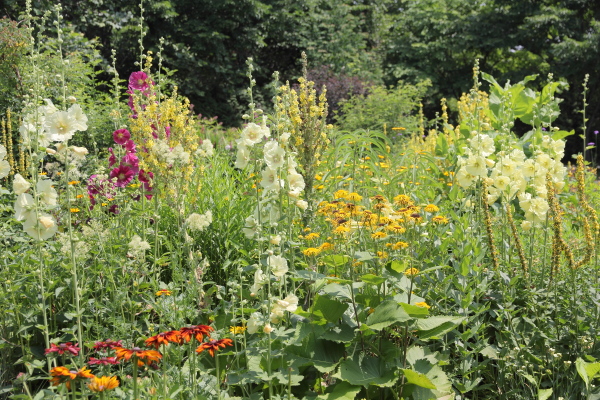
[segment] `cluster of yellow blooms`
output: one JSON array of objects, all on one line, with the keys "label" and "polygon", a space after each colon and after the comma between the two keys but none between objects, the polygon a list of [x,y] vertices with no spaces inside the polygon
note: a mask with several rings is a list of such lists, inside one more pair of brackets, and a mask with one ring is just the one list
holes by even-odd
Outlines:
[{"label": "cluster of yellow blooms", "polygon": [[[418,207],[409,196],[401,194],[393,198],[393,205],[383,195],[377,195],[370,198],[372,205],[372,210],[368,210],[358,203],[364,198],[359,193],[342,190],[335,191],[333,201],[324,201],[319,204],[317,214],[325,217],[325,221],[330,222],[332,235],[341,238],[352,232],[361,229],[367,230],[371,238],[377,240],[388,240],[399,237],[416,224],[421,224],[428,215],[440,212],[439,207],[433,204]],[[326,241],[320,246],[311,246],[302,251],[304,255],[312,257],[319,255],[322,251],[332,249],[333,245]],[[390,241],[385,245],[392,250],[400,250],[408,248],[409,244],[405,241]],[[315,232],[311,232],[299,237],[307,242],[312,242],[319,238],[320,234]],[[430,221],[436,224],[446,224],[450,221],[442,215],[431,216]],[[387,258],[387,252],[379,252],[378,257]]]},{"label": "cluster of yellow blooms", "polygon": [[194,171],[194,163],[189,161],[194,155],[199,146],[199,142],[189,104],[189,99],[178,96],[176,87],[170,97],[163,98],[155,92],[153,83],[148,79],[148,89],[144,95],[138,91],[134,92],[133,98],[136,115],[129,120],[132,139],[142,148],[137,154],[140,159],[140,168],[154,173],[156,183],[163,195],[173,195],[175,191],[175,183],[181,182],[181,190],[187,191],[187,185]]}]

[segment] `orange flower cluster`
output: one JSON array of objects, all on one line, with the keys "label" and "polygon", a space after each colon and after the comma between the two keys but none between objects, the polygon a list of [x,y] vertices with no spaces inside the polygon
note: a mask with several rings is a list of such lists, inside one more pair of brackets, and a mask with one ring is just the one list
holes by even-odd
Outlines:
[{"label": "orange flower cluster", "polygon": [[153,362],[158,362],[162,358],[162,354],[155,350],[143,350],[138,347],[135,347],[131,349],[127,349],[122,347],[117,347],[115,348],[117,359],[119,360],[123,359],[129,361],[133,356],[139,366],[149,365]]}]

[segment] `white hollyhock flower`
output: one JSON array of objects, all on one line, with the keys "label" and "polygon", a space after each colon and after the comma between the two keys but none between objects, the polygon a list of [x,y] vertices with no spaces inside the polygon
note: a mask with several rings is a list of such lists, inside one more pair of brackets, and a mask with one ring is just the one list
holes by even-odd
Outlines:
[{"label": "white hollyhock flower", "polygon": [[26,192],[31,186],[32,185],[19,174],[15,174],[14,176],[13,185],[13,190],[16,195],[20,195]]},{"label": "white hollyhock flower", "polygon": [[494,178],[494,182],[493,186],[497,188],[498,190],[503,191],[505,190],[511,181],[509,177],[503,176],[498,176]]},{"label": "white hollyhock flower", "polygon": [[285,151],[276,141],[270,141],[265,144],[264,149],[264,158],[266,163],[269,168],[274,169],[280,168],[284,165],[285,159]]},{"label": "white hollyhock flower", "polygon": [[14,209],[15,213],[14,218],[19,221],[25,220],[30,216],[31,210],[34,206],[34,199],[30,194],[26,193],[21,193],[17,198],[14,205]]},{"label": "white hollyhock flower", "polygon": [[249,161],[250,161],[250,150],[244,145],[240,145],[238,142],[238,145],[236,157],[236,161],[234,167],[239,169],[243,169],[247,166]]},{"label": "white hollyhock flower", "polygon": [[524,162],[526,158],[526,156],[524,152],[522,150],[518,149],[514,149],[509,155],[510,158],[518,164],[520,164]]},{"label": "white hollyhock flower", "polygon": [[466,163],[464,167],[467,173],[474,176],[487,176],[487,165],[484,156],[470,156],[466,161]]},{"label": "white hollyhock flower", "polygon": [[456,179],[459,185],[460,186],[464,188],[469,188],[472,184],[476,178],[475,176],[467,172],[465,168],[463,167],[458,171],[456,175]]},{"label": "white hollyhock flower", "polygon": [[6,147],[0,144],[0,160],[2,160],[6,157],[7,153]]},{"label": "white hollyhock flower", "polygon": [[242,228],[242,231],[246,237],[246,238],[251,239],[253,239],[255,235],[258,231],[258,225],[256,220],[254,216],[250,216],[246,218],[244,228]]},{"label": "white hollyhock flower", "polygon": [[297,192],[301,192],[305,187],[305,182],[302,175],[293,171],[293,173],[288,173],[287,179],[291,191]]},{"label": "white hollyhock flower", "polygon": [[49,206],[56,206],[57,204],[58,194],[52,186],[53,182],[49,179],[41,179],[36,183],[36,188],[41,201],[45,204]]},{"label": "white hollyhock flower", "polygon": [[489,156],[495,152],[494,140],[485,134],[478,134],[470,139],[470,144],[471,148],[475,150],[475,152],[485,157]]},{"label": "white hollyhock flower", "polygon": [[308,202],[304,200],[299,200],[296,202],[296,206],[300,208],[300,209],[304,211],[305,210],[308,208]]},{"label": "white hollyhock flower", "polygon": [[291,294],[282,300],[278,300],[277,299],[276,304],[286,311],[291,312],[295,312],[297,308],[299,299],[293,294]]},{"label": "white hollyhock flower", "polygon": [[261,269],[257,269],[257,271],[255,271],[254,278],[254,282],[250,289],[251,293],[251,296],[255,296],[260,290],[264,284],[266,284],[268,279]]},{"label": "white hollyhock flower", "polygon": [[286,259],[281,256],[277,255],[272,255],[267,258],[267,263],[270,268],[272,273],[277,277],[281,277],[285,275],[288,271],[288,264]]},{"label": "white hollyhock flower", "polygon": [[41,214],[36,218],[36,213],[30,213],[28,219],[24,222],[23,227],[24,231],[28,234],[33,238],[37,240],[45,240],[51,237],[56,233],[58,228],[56,223],[54,219],[51,215],[47,214]]},{"label": "white hollyhock flower", "polygon": [[73,146],[70,148],[75,159],[79,160],[83,160],[88,153],[89,155],[89,151],[84,147],[81,147]]},{"label": "white hollyhock flower", "polygon": [[248,333],[251,334],[257,333],[259,329],[263,322],[263,317],[260,313],[256,312],[250,315],[250,317],[246,324]]},{"label": "white hollyhock flower", "polygon": [[270,136],[270,131],[264,129],[261,126],[254,123],[250,123],[242,130],[241,138],[246,146],[252,146],[260,142],[266,136]]},{"label": "white hollyhock flower", "polygon": [[498,175],[503,175],[508,177],[512,177],[515,173],[517,168],[517,164],[514,160],[507,156],[503,157],[497,162],[495,167],[498,171]]},{"label": "white hollyhock flower", "polygon": [[281,188],[281,184],[277,174],[277,171],[270,168],[266,168],[262,173],[262,179],[260,185],[267,191],[271,190],[277,192]]},{"label": "white hollyhock flower", "polygon": [[72,138],[77,129],[75,120],[71,118],[67,112],[62,111],[58,111],[47,117],[44,123],[44,129],[50,136],[53,141],[64,142]]},{"label": "white hollyhock flower", "polygon": [[88,119],[86,115],[84,114],[82,109],[80,105],[74,104],[69,108],[68,113],[69,118],[73,121],[74,128],[78,131],[84,131],[88,129],[87,123]]}]

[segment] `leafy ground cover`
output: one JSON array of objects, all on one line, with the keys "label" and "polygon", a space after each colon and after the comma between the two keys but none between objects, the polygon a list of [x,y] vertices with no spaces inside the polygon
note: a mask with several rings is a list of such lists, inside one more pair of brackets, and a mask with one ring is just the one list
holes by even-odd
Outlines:
[{"label": "leafy ground cover", "polygon": [[[253,99],[253,62],[248,60],[248,109],[242,130],[226,131],[213,119],[195,116],[161,69],[161,54],[141,53],[135,70],[124,83],[115,75],[113,96],[96,96],[88,79],[72,79],[86,66],[65,56],[58,15],[54,56],[29,32],[29,65],[23,78],[30,90],[20,110],[7,114],[2,123],[0,222],[2,296],[0,300],[1,395],[8,398],[239,399],[597,399],[599,301],[598,296],[598,189],[595,173],[580,155],[575,164],[563,164],[565,138],[573,134],[553,125],[560,112],[555,94],[561,85],[550,77],[538,93],[526,85],[536,77],[503,86],[474,66],[474,88],[459,101],[460,124],[450,126],[444,103],[437,126],[427,130],[417,105],[418,90],[371,93],[409,111],[405,126],[385,126],[375,130],[340,131],[328,123],[327,91],[318,94],[306,71],[297,83],[279,84],[270,111],[259,109]],[[522,138],[512,133],[516,120],[530,128]],[[481,78],[491,83],[490,93],[480,91]]]}]

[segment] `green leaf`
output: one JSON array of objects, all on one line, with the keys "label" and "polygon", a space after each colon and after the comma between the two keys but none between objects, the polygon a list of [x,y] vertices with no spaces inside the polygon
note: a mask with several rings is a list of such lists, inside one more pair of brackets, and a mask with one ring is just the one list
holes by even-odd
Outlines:
[{"label": "green leaf", "polygon": [[392,387],[397,379],[396,375],[393,371],[386,367],[383,359],[378,358],[364,357],[360,363],[355,359],[348,359],[341,361],[338,372],[333,376],[348,382],[353,385],[361,385],[367,387],[370,385],[385,387]]},{"label": "green leaf", "polygon": [[402,273],[403,272],[408,268],[408,264],[405,262],[403,262],[398,260],[394,260],[390,263],[389,267],[394,271],[398,273]]},{"label": "green leaf", "polygon": [[322,261],[326,264],[333,267],[337,267],[345,265],[348,261],[349,261],[350,257],[343,255],[327,255],[329,256],[322,257],[321,260]]},{"label": "green leaf", "polygon": [[422,307],[401,302],[400,305],[404,310],[410,317],[423,318],[429,315],[429,311],[426,307]]},{"label": "green leaf", "polygon": [[336,342],[350,342],[354,339],[355,333],[355,329],[350,326],[346,324],[340,324],[342,325],[337,325],[330,328],[330,329],[320,336],[323,339],[330,340]]},{"label": "green leaf", "polygon": [[406,383],[413,384],[428,389],[437,389],[435,385],[427,378],[427,376],[421,373],[414,371],[410,369],[401,369],[406,379]]},{"label": "green leaf", "polygon": [[538,400],[547,400],[552,395],[553,391],[552,387],[548,389],[540,389],[538,393]]},{"label": "green leaf", "polygon": [[354,252],[354,257],[356,260],[357,261],[363,262],[365,261],[369,261],[375,258],[372,254],[372,253],[365,251]]},{"label": "green leaf", "polygon": [[316,399],[321,400],[354,400],[356,396],[361,390],[361,386],[356,386],[352,385],[347,382],[340,382],[334,386],[332,391],[323,395],[316,397]]},{"label": "green leaf", "polygon": [[361,277],[361,280],[366,283],[375,284],[373,285],[378,285],[385,282],[386,280],[385,278],[371,274],[366,274]]},{"label": "green leaf", "polygon": [[586,363],[582,358],[577,358],[576,363],[576,368],[580,376],[585,382],[587,388],[589,388],[590,380],[594,378],[600,371],[600,362],[596,363]]},{"label": "green leaf", "polygon": [[575,131],[573,130],[569,131],[565,131],[561,130],[552,134],[551,136],[553,140],[557,140],[562,139],[569,136],[574,135]]},{"label": "green leaf", "polygon": [[320,312],[327,321],[333,322],[337,322],[341,317],[349,306],[347,303],[343,303],[338,300],[332,299],[326,296],[317,295],[314,303],[312,309],[312,311],[316,313]]},{"label": "green leaf", "polygon": [[293,355],[288,359],[296,366],[312,365],[322,373],[328,373],[335,369],[338,363],[344,356],[345,347],[344,344],[334,342],[322,339],[316,339],[316,335],[310,335],[305,338],[300,346],[290,346],[286,348],[286,355]]},{"label": "green leaf", "polygon": [[462,317],[441,316],[437,316],[425,319],[420,319],[416,321],[416,327],[418,330],[417,335],[422,339],[438,337],[452,330],[466,318]]},{"label": "green leaf", "polygon": [[380,330],[394,324],[394,323],[407,321],[411,319],[409,315],[396,301],[390,300],[386,300],[376,307],[373,313],[367,317],[366,323],[372,330]]}]

